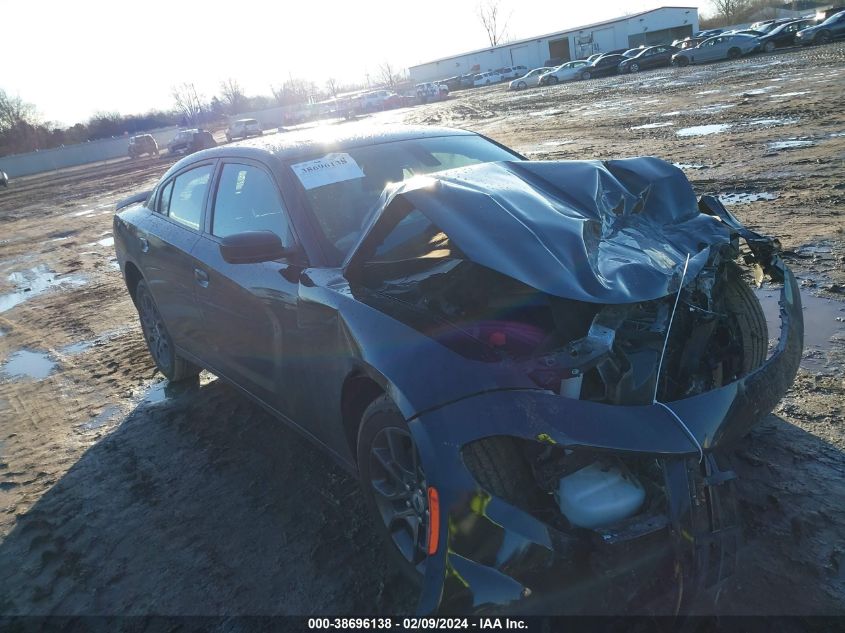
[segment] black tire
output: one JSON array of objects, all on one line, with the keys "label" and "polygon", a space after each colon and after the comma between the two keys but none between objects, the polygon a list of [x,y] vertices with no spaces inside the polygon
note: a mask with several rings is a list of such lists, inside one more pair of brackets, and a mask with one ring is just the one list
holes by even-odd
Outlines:
[{"label": "black tire", "polygon": [[135,300],[138,311],[144,337],[151,355],[159,371],[172,382],[178,382],[196,377],[200,373],[201,369],[183,358],[176,353],[172,340],[145,281],[141,280],[137,284],[135,292]]},{"label": "black tire", "polygon": [[821,45],[829,43],[832,39],[830,31],[819,31],[814,38],[814,43]]},{"label": "black tire", "polygon": [[523,90],[527,88],[527,84],[523,81],[519,81],[516,86],[518,90]]},{"label": "black tire", "polygon": [[727,54],[728,59],[733,60],[738,59],[741,55],[741,50],[738,48],[730,48]]},{"label": "black tire", "polygon": [[385,539],[389,557],[400,571],[416,586],[421,586],[427,560],[428,516],[428,503],[425,476],[418,452],[403,416],[388,395],[382,395],[371,403],[364,412],[358,432],[357,455],[359,476],[364,496],[377,530]]},{"label": "black tire", "polygon": [[768,53],[772,52],[776,49],[776,45],[774,41],[769,41],[765,43],[764,47],[764,51]]},{"label": "black tire", "polygon": [[559,83],[559,79],[558,77],[553,75],[554,76],[550,76],[547,80],[547,83],[552,85],[557,84]]},{"label": "black tire", "polygon": [[635,62],[631,63],[629,67],[629,71],[632,73],[637,73],[640,69],[639,64]]},{"label": "black tire", "polygon": [[688,66],[690,62],[688,58],[684,56],[682,56],[677,58],[672,62],[674,66],[680,67],[684,67]]},{"label": "black tire", "polygon": [[462,456],[465,464],[480,486],[490,493],[518,507],[523,505],[537,488],[533,475],[514,438],[506,436],[494,436],[473,442],[463,447]]},{"label": "black tire", "polygon": [[587,80],[591,79],[592,75],[590,71],[583,71],[579,77],[583,80]]},{"label": "black tire", "polygon": [[766,358],[768,350],[768,333],[766,319],[761,305],[753,289],[742,277],[739,268],[734,265],[730,265],[726,272],[727,276],[724,291],[724,299],[727,310],[734,318],[742,342],[743,352],[742,370],[745,375],[763,364]]}]

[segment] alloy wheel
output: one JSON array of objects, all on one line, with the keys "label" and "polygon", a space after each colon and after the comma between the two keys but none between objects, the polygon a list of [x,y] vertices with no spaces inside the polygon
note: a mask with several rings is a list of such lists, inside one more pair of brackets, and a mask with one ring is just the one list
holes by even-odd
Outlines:
[{"label": "alloy wheel", "polygon": [[172,362],[170,340],[163,321],[151,296],[146,291],[141,297],[139,312],[142,329],[150,352],[158,367],[169,368]]},{"label": "alloy wheel", "polygon": [[380,430],[372,441],[370,452],[370,482],[374,492],[375,503],[393,542],[403,557],[420,572],[424,572],[426,561],[429,517],[427,485],[417,450],[409,431],[396,427],[387,427]]},{"label": "alloy wheel", "polygon": [[636,63],[632,63],[630,67],[630,71],[633,73],[635,73],[639,71],[639,65]]}]

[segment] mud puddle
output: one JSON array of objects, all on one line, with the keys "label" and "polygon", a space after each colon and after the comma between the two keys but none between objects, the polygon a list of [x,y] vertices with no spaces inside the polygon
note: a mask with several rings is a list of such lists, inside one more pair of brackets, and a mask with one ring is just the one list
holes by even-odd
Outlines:
[{"label": "mud puddle", "polygon": [[0,295],[0,313],[5,312],[33,297],[37,296],[54,287],[65,286],[74,287],[84,285],[88,280],[82,276],[59,276],[46,265],[40,265],[27,270],[11,273],[7,278],[15,287],[15,291]]},{"label": "mud puddle", "polygon": [[98,345],[102,345],[123,335],[132,330],[133,326],[127,325],[125,326],[108,331],[93,338],[74,342],[59,349],[59,353],[63,355],[70,356],[76,355],[84,352]]},{"label": "mud puddle", "polygon": [[675,124],[671,122],[655,122],[657,123],[652,123],[636,126],[629,128],[632,130],[646,129],[650,129],[671,126]]},{"label": "mud puddle", "polygon": [[697,126],[693,126],[680,129],[675,133],[680,137],[701,136],[716,134],[724,132],[732,128],[734,124],[727,123],[725,124],[712,124]]},{"label": "mud puddle", "polygon": [[801,148],[810,147],[817,145],[814,141],[810,140],[788,139],[789,140],[767,142],[767,149],[771,151],[778,151]]},{"label": "mud puddle", "polygon": [[771,192],[764,191],[762,192],[735,192],[720,194],[718,197],[723,204],[727,206],[739,204],[746,204],[754,202],[766,200],[768,201],[777,199],[778,195]]},{"label": "mud puddle", "polygon": [[0,373],[9,378],[14,379],[18,379],[31,378],[36,380],[40,380],[49,376],[58,364],[45,352],[38,352],[24,349],[13,353],[8,358],[0,368]]},{"label": "mud puddle", "polygon": [[[819,372],[841,364],[832,357],[831,352],[835,345],[842,346],[845,342],[845,302],[819,297],[802,291],[801,295],[804,324],[804,352],[802,357],[801,366],[808,370]],[[756,291],[766,318],[769,333],[770,345],[778,341],[781,326],[779,302],[780,289],[768,287]]]}]

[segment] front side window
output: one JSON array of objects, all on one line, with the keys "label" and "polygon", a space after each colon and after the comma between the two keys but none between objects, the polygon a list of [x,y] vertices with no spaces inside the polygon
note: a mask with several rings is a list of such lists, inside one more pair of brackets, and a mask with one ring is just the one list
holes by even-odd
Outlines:
[{"label": "front side window", "polygon": [[270,176],[262,169],[249,165],[227,163],[223,167],[215,198],[212,226],[212,234],[218,237],[224,237],[243,232],[269,230],[278,235],[286,247],[292,243],[285,212],[280,199],[277,188]]},{"label": "front side window", "polygon": [[169,211],[169,207],[173,189],[173,179],[162,188],[162,190],[157,202],[156,211],[163,215],[167,215]]},{"label": "front side window", "polygon": [[174,179],[169,201],[169,217],[178,222],[196,230],[199,229],[204,200],[214,166],[209,164],[188,171],[181,174]]}]

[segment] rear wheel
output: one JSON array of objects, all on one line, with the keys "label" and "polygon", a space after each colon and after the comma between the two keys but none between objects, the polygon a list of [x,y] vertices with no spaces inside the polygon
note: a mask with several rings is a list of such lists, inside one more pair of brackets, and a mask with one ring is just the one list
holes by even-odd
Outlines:
[{"label": "rear wheel", "polygon": [[686,57],[682,56],[677,58],[673,60],[672,64],[678,67],[685,67],[689,65],[689,59]]},{"label": "rear wheel", "polygon": [[388,553],[400,570],[415,584],[421,584],[428,556],[429,511],[427,482],[418,451],[404,418],[388,396],[383,395],[368,406],[363,415],[358,435],[357,457],[360,480],[367,503],[373,514],[376,524],[388,542]]},{"label": "rear wheel", "polygon": [[829,31],[821,31],[816,35],[814,39],[817,44],[828,44],[831,40],[831,35]]},{"label": "rear wheel", "polygon": [[135,298],[144,337],[151,355],[159,371],[163,374],[172,382],[176,382],[195,377],[201,372],[200,368],[184,359],[177,354],[171,338],[152,296],[143,280],[138,283],[135,293]]},{"label": "rear wheel", "polygon": [[590,71],[585,71],[581,73],[581,79],[583,80],[587,80],[591,79],[592,75]]},{"label": "rear wheel", "polygon": [[768,41],[764,46],[764,51],[769,53],[773,52],[776,48],[776,44],[772,41]]}]

